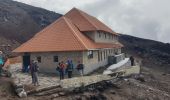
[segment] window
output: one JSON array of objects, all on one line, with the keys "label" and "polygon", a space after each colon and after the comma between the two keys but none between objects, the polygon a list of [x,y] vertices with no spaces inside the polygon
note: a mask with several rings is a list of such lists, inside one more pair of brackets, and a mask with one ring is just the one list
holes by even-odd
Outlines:
[{"label": "window", "polygon": [[54,58],[54,62],[58,62],[58,56],[54,56],[53,60]]},{"label": "window", "polygon": [[118,37],[115,35],[114,37],[115,41],[118,41]]},{"label": "window", "polygon": [[111,37],[111,34],[108,33],[108,39],[112,38]]},{"label": "window", "polygon": [[107,59],[107,50],[105,50],[106,56]]},{"label": "window", "polygon": [[92,51],[88,51],[88,57],[89,59],[93,58],[93,51],[91,50]]},{"label": "window", "polygon": [[41,63],[41,56],[38,56],[37,59],[38,63]]},{"label": "window", "polygon": [[101,62],[103,60],[102,53],[101,51]]},{"label": "window", "polygon": [[106,37],[106,33],[104,33],[105,39]]},{"label": "window", "polygon": [[101,33],[100,32],[98,33],[99,37],[101,37]]},{"label": "window", "polygon": [[115,49],[115,52],[114,52],[116,56],[118,53],[118,49]]},{"label": "window", "polygon": [[116,36],[116,41],[118,41],[118,36]]},{"label": "window", "polygon": [[110,40],[111,38],[111,34],[108,34],[109,38]]},{"label": "window", "polygon": [[105,49],[103,52],[104,56],[104,60],[106,56],[105,53]]},{"label": "window", "polygon": [[107,59],[107,50],[105,50],[105,59]]},{"label": "window", "polygon": [[98,63],[100,60],[100,52],[98,50]]}]

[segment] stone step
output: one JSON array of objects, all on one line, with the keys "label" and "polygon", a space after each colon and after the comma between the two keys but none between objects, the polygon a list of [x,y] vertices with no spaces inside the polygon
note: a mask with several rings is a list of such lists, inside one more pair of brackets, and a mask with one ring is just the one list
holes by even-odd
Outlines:
[{"label": "stone step", "polygon": [[38,93],[45,92],[43,91],[48,91],[53,89],[60,88],[60,86],[58,85],[56,86],[52,86],[43,88],[39,88],[28,91],[26,91],[27,93],[27,95],[32,95]]},{"label": "stone step", "polygon": [[34,96],[46,96],[49,95],[47,96],[58,93],[59,95],[61,91],[62,93],[64,90],[62,88],[58,87],[59,88],[49,89],[51,90],[42,91],[38,93],[35,93]]}]

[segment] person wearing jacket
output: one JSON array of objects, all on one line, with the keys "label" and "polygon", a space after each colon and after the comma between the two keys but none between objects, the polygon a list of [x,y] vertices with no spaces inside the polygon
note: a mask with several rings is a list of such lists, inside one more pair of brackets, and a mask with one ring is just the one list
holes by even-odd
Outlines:
[{"label": "person wearing jacket", "polygon": [[32,80],[32,84],[34,84],[33,73],[33,68],[34,60],[31,60],[29,67],[29,68],[31,75]]},{"label": "person wearing jacket", "polygon": [[60,63],[59,64],[59,70],[58,68],[60,76],[60,80],[64,79],[64,71],[65,67],[63,61]]},{"label": "person wearing jacket", "polygon": [[4,52],[0,51],[0,76],[2,73],[2,68],[4,64],[4,60],[3,53]]},{"label": "person wearing jacket", "polygon": [[76,67],[82,77],[84,74],[84,64],[82,64],[79,60],[78,63],[77,67]]},{"label": "person wearing jacket", "polygon": [[67,63],[67,68],[66,69],[68,74],[68,78],[72,78],[73,66],[72,60],[68,60]]},{"label": "person wearing jacket", "polygon": [[33,77],[32,75],[33,81],[34,86],[38,85],[39,86],[38,74],[39,68],[37,64],[37,61],[34,61],[32,65],[32,71]]}]

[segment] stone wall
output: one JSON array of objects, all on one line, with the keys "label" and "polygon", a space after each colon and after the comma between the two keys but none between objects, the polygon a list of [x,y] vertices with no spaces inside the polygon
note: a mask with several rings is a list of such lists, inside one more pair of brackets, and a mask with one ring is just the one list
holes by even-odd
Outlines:
[{"label": "stone wall", "polygon": [[[37,57],[41,57],[41,62],[38,62],[39,68],[40,66],[40,71],[43,72],[52,73],[56,73],[56,68],[58,64],[58,62],[54,62],[54,56],[58,56],[58,60],[59,62],[63,61],[65,64],[67,60],[70,59],[72,60],[75,68],[76,68],[78,61],[83,62],[84,66],[85,64],[84,73],[86,74],[93,71],[94,70],[100,67],[108,64],[108,56],[115,55],[115,52],[119,50],[111,49],[107,49],[93,50],[93,58],[89,58],[88,55],[88,51],[78,52],[56,52],[40,53],[32,53],[31,56],[31,60],[37,60]],[[121,50],[118,51],[121,52]]]},{"label": "stone wall", "polygon": [[37,60],[37,57],[41,57],[41,62],[38,62],[38,64],[40,68],[40,72],[55,73],[56,73],[56,68],[58,64],[58,62],[54,62],[54,56],[58,56],[58,60],[59,62],[63,61],[65,64],[67,60],[70,59],[73,61],[74,66],[76,66],[78,61],[81,61],[82,63],[82,52],[51,52],[51,53],[49,52],[47,53],[32,53],[31,55],[31,59],[33,60]]}]

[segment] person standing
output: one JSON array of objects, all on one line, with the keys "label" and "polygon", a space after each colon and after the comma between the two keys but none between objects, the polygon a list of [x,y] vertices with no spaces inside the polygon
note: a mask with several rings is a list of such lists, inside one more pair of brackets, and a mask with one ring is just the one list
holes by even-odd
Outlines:
[{"label": "person standing", "polygon": [[72,60],[68,60],[67,63],[67,69],[66,67],[68,74],[68,78],[72,78],[73,65]]},{"label": "person standing", "polygon": [[4,64],[3,53],[4,52],[0,51],[0,76],[2,73],[2,68]]},{"label": "person standing", "polygon": [[65,68],[63,61],[60,63],[58,64],[60,64],[59,67],[60,79],[60,80],[64,79],[64,66]]},{"label": "person standing", "polygon": [[56,68],[56,70],[57,76],[60,72],[60,62],[58,62],[58,64]]},{"label": "person standing", "polygon": [[84,66],[81,62],[80,64],[80,61],[78,61],[77,69],[82,77],[84,74]]},{"label": "person standing", "polygon": [[38,68],[37,61],[34,61],[33,66],[32,64],[32,68],[33,74],[32,72],[33,76],[33,82],[34,86],[39,85],[38,76],[39,66]]},{"label": "person standing", "polygon": [[130,56],[131,66],[134,66],[134,57],[132,56]]},{"label": "person standing", "polygon": [[29,67],[29,68],[31,75],[32,80],[32,84],[34,84],[33,79],[33,68],[34,60],[31,60]]}]

